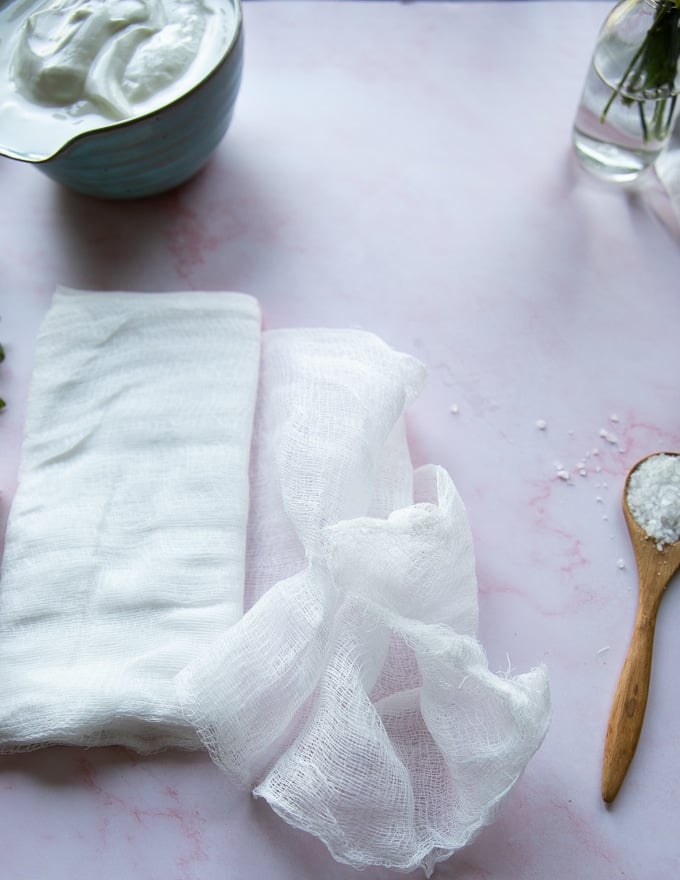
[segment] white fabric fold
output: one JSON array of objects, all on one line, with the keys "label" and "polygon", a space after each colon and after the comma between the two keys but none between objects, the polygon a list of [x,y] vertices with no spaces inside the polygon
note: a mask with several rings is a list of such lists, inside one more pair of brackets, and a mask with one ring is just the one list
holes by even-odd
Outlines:
[{"label": "white fabric fold", "polygon": [[391,351],[373,335],[351,331],[284,331],[264,335],[252,465],[245,617],[178,675],[178,688],[186,711],[215,760],[235,782],[253,789],[290,823],[321,838],[338,860],[360,868],[373,863],[407,871],[421,865],[429,875],[435,863],[466,844],[492,817],[546,733],[550,710],[546,674],[543,667],[513,679],[491,675],[476,633],[477,595],[471,535],[463,504],[448,475],[439,468],[411,469],[403,421],[404,410],[423,385],[423,369],[415,360]]},{"label": "white fabric fold", "polygon": [[0,589],[0,749],[25,748],[54,742],[84,745],[124,744],[142,752],[172,746],[196,748],[201,744],[179,708],[173,677],[211,641],[242,616],[250,443],[259,367],[260,317],[256,300],[240,294],[200,293],[151,294],[99,293],[59,289],[38,338],[18,489],[9,518]]},{"label": "white fabric fold", "polygon": [[477,637],[477,591],[471,534],[462,500],[445,470],[431,466],[412,470],[404,414],[426,381],[423,365],[361,330],[285,330],[260,333],[258,304],[244,295],[216,293],[140,294],[59,290],[40,331],[17,494],[10,514],[0,586],[0,750],[28,748],[55,742],[83,745],[122,744],[144,752],[170,746],[193,748],[203,743],[230,778],[267,800],[286,821],[321,838],[337,860],[359,867],[375,864],[430,873],[436,863],[464,845],[491,819],[545,735],[551,707],[544,668],[511,678],[491,674]]}]

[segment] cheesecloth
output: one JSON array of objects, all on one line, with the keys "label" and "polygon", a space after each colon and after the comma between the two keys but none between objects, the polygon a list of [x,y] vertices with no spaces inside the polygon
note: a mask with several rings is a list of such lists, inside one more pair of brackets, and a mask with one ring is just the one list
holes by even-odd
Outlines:
[{"label": "cheesecloth", "polygon": [[17,491],[9,516],[0,586],[0,748],[5,751],[57,742],[91,746],[121,743],[144,753],[168,746],[195,747],[200,745],[177,700],[173,677],[211,641],[242,616],[245,540],[249,493],[247,473],[259,365],[260,319],[258,303],[247,296],[211,293],[161,294],[92,293],[59,289],[39,332]]},{"label": "cheesecloth", "polygon": [[424,383],[424,369],[415,360],[392,351],[373,335],[357,331],[299,331],[265,332],[251,469],[251,504],[246,585],[247,614],[179,675],[178,687],[188,715],[214,759],[236,783],[251,788],[288,822],[321,838],[337,860],[360,868],[374,863],[406,871],[421,865],[427,874],[491,820],[545,734],[549,716],[549,692],[543,667],[512,679],[491,674],[476,636],[477,594],[471,533],[462,500],[445,470],[429,466],[412,472],[402,414]]},{"label": "cheesecloth", "polygon": [[422,364],[394,351],[370,333],[348,330],[282,330],[260,333],[258,303],[240,294],[200,293],[156,294],[96,293],[60,289],[38,338],[19,485],[10,515],[0,587],[0,749],[11,750],[56,742],[90,746],[117,743],[145,752],[171,746],[194,748],[202,744],[232,780],[264,798],[286,821],[319,837],[339,862],[426,871],[464,845],[492,818],[545,735],[550,712],[546,671],[541,667],[513,678],[493,675],[477,638],[477,591],[471,534],[462,500],[445,470],[432,466],[412,470],[403,415],[426,381]]}]

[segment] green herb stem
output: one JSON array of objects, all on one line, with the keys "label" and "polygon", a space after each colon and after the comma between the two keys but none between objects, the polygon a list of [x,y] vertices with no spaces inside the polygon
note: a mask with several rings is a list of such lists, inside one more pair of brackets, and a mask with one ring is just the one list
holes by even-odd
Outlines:
[{"label": "green herb stem", "polygon": [[[659,0],[652,23],[646,35],[630,61],[600,114],[600,123],[604,123],[614,101],[618,98],[626,105],[637,103],[641,126],[645,142],[649,141],[652,136],[659,141],[666,137],[673,117],[676,101],[674,86],[680,60],[680,0]],[[645,101],[653,101],[654,105],[649,119],[645,117]]]}]

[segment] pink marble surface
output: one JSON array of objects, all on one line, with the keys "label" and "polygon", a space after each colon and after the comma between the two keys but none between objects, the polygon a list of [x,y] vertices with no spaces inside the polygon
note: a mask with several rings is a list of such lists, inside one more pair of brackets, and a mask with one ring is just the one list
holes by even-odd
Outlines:
[{"label": "pink marble surface", "polygon": [[[680,242],[657,192],[628,193],[598,185],[577,172],[569,152],[570,124],[595,36],[605,11],[599,3],[275,3],[246,5],[246,73],[233,127],[204,173],[176,193],[135,204],[101,203],[63,191],[31,167],[0,161],[0,334],[8,356],[0,371],[0,393],[9,403],[0,421],[0,513],[3,523],[13,494],[35,333],[56,285],[142,290],[233,289],[258,296],[268,326],[362,326],[423,359],[430,369],[430,385],[413,409],[410,428],[415,463],[433,461],[449,468],[467,504],[475,536],[480,592],[480,632],[492,669],[524,670],[543,660],[549,667],[555,709],[550,733],[494,825],[434,874],[437,880],[634,880],[678,877],[680,870],[680,705],[675,671],[680,664],[680,584],[663,601],[647,717],[637,755],[615,806],[606,809],[598,797],[602,745],[610,703],[632,624],[638,582],[619,503],[625,471],[638,457],[658,449],[680,449],[679,402]],[[333,862],[320,843],[287,827],[265,805],[230,787],[205,755],[169,754],[143,759],[124,751],[57,748],[0,759],[0,874],[4,880],[77,880],[88,877],[152,880],[350,880],[356,872]],[[372,868],[364,880],[386,880],[395,874]],[[572,473],[568,482],[555,477],[557,461]]]}]

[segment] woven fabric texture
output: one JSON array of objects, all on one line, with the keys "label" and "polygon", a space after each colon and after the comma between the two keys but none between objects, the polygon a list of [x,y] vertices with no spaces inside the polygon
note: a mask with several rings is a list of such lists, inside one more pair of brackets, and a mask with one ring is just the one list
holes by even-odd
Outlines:
[{"label": "woven fabric texture", "polygon": [[178,705],[173,678],[203,647],[241,617],[248,499],[248,462],[259,367],[260,319],[258,304],[248,296],[210,293],[162,294],[91,293],[60,289],[39,333],[17,492],[10,512],[0,586],[0,747],[5,751],[56,742],[84,745],[122,744],[144,752],[168,746],[197,747],[201,745]]},{"label": "woven fabric texture", "polygon": [[189,715],[215,760],[235,782],[251,788],[289,822],[320,837],[337,859],[359,868],[373,863],[407,871],[421,865],[429,875],[435,863],[466,844],[494,815],[544,736],[549,718],[549,692],[544,668],[511,679],[491,674],[476,636],[477,594],[471,533],[461,499],[445,470],[431,466],[412,472],[402,415],[425,381],[420,363],[392,351],[370,334],[347,331],[285,331],[265,334],[253,447],[246,612],[243,619],[178,676],[178,686]]},{"label": "woven fabric texture", "polygon": [[492,674],[477,638],[477,589],[472,539],[464,505],[447,472],[435,466],[412,469],[405,427],[406,411],[425,384],[425,367],[366,332],[347,330],[261,330],[258,303],[240,294],[198,293],[158,294],[98,293],[58,290],[38,339],[19,485],[10,515],[0,586],[0,749],[7,751],[55,743],[86,745],[123,744],[145,753],[169,746],[206,748],[230,778],[266,800],[284,820],[321,838],[336,859],[359,868],[373,863],[407,871],[420,865],[427,873],[490,822],[546,733],[550,710],[547,676],[542,666],[514,678]]}]

